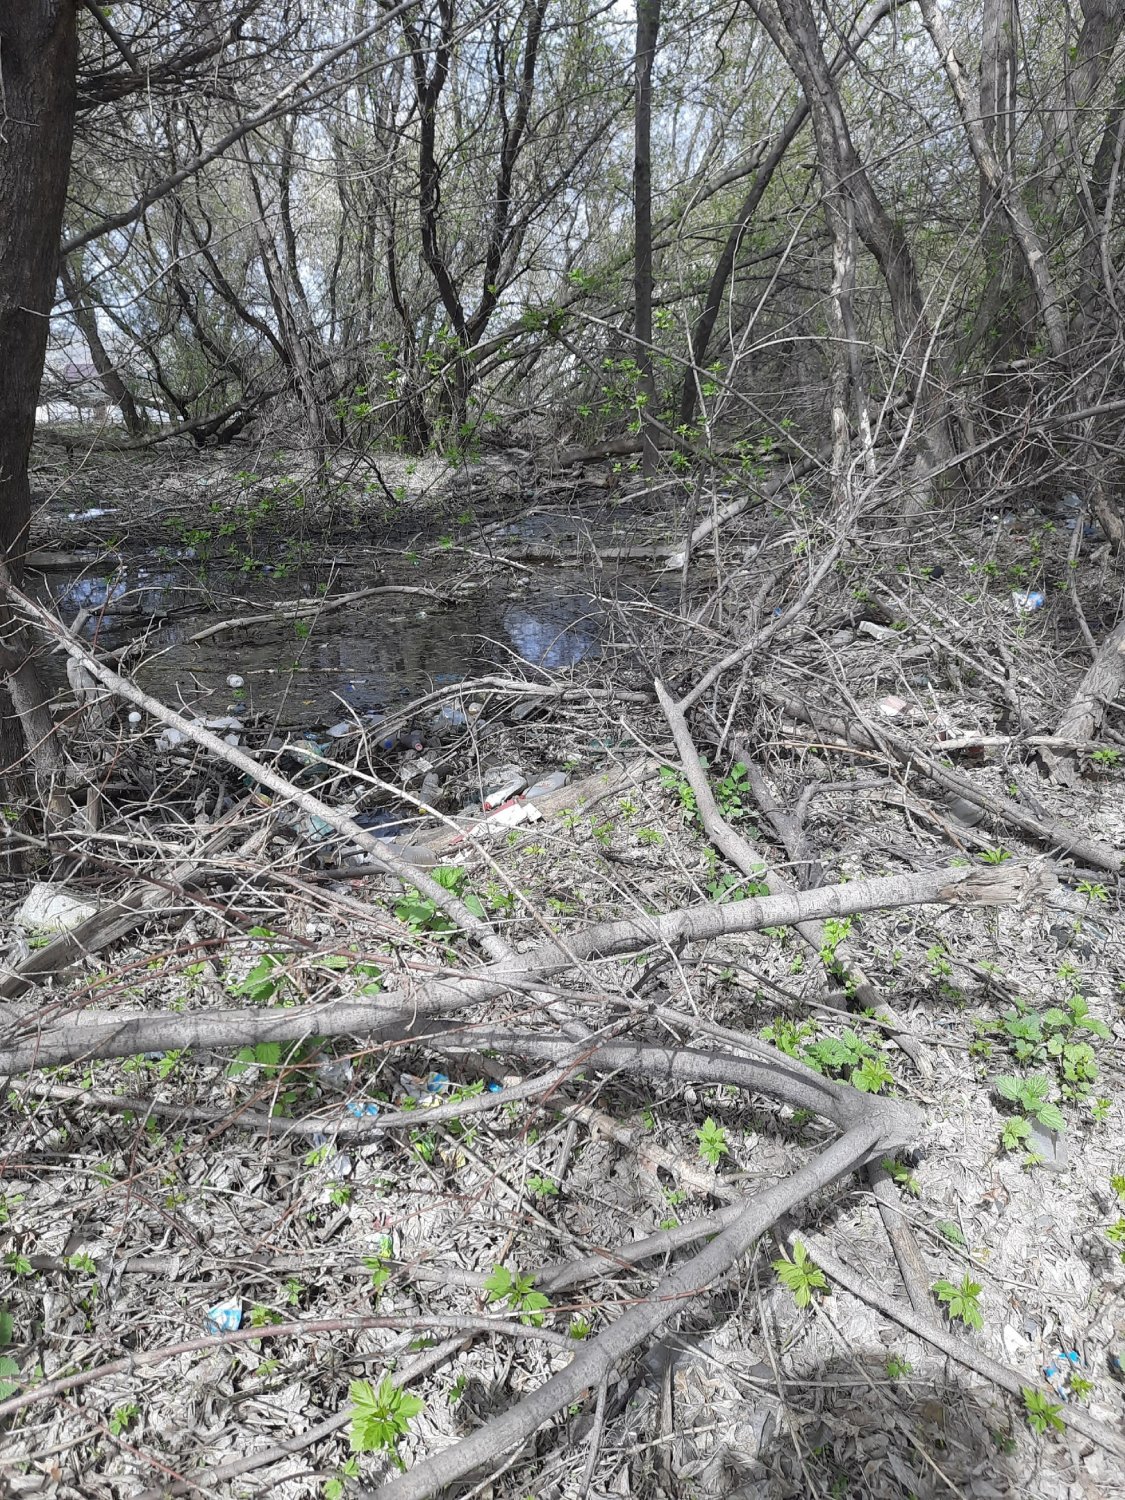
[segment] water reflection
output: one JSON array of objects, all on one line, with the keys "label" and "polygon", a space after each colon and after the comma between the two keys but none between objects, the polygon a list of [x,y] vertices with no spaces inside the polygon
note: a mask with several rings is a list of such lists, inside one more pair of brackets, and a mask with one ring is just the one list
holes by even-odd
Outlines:
[{"label": "water reflection", "polygon": [[[514,599],[507,581],[449,607],[417,605],[409,596],[382,595],[308,621],[271,620],[188,644],[188,638],[217,619],[239,617],[283,601],[315,595],[320,580],[314,568],[282,579],[242,574],[163,555],[126,556],[113,572],[49,575],[46,591],[66,618],[87,609],[85,634],[109,649],[146,630],[153,616],[166,622],[150,640],[155,652],[138,672],[143,686],[168,702],[188,701],[200,712],[251,711],[293,728],[338,721],[350,713],[384,712],[435,687],[512,665],[510,651],[527,663],[549,670],[566,670],[598,653],[603,627],[603,612],[575,590],[573,572],[537,568],[532,592]],[[233,672],[246,680],[233,699],[227,679]]]},{"label": "water reflection", "polygon": [[548,598],[535,603],[508,606],[503,615],[503,628],[520,656],[526,661],[549,670],[557,670],[575,666],[594,651],[600,642],[602,618],[592,613],[589,601],[581,598]]}]

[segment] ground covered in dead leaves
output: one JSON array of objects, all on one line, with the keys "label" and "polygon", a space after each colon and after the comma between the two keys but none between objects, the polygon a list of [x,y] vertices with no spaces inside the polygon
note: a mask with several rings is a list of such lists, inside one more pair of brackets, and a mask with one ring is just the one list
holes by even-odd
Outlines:
[{"label": "ground covered in dead leaves", "polygon": [[[565,1365],[571,1349],[652,1288],[652,1264],[536,1298],[566,1261],[648,1236],[789,1176],[829,1134],[798,1112],[707,1084],[658,1090],[630,1076],[572,1076],[542,1099],[520,1098],[521,1077],[467,1027],[457,1067],[427,1051],[312,1039],[295,1051],[196,1051],[74,1065],[11,1078],[4,1101],[0,1317],[8,1407],[1,1403],[0,1482],[12,1496],[359,1495],[476,1428]],[[741,1032],[863,1088],[895,1091],[924,1110],[924,1136],[890,1168],[931,1284],[976,1285],[962,1339],[1120,1432],[1125,1414],[1125,1274],[1120,1245],[1125,1188],[1125,929],[1117,880],[1005,825],[1006,804],[1125,851],[1125,715],[1111,706],[1102,748],[1070,785],[1047,778],[1023,735],[1050,731],[1088,661],[1074,630],[1075,593],[1095,638],[1110,628],[1121,581],[1094,537],[1074,569],[1072,536],[1049,498],[1013,511],[973,513],[900,536],[874,515],[806,610],[697,707],[691,726],[728,818],[762,853],[762,883],[790,862],[729,755],[733,738],[748,744],[828,883],[965,862],[1056,861],[1059,888],[1035,906],[867,913],[835,932],[893,1008],[895,1024],[851,1006],[831,964],[786,929],[585,964],[571,998],[595,1024],[620,1025],[622,996],[659,1031],[658,1007],[684,1018],[680,1038]],[[663,1337],[471,1491],[499,1496],[1025,1496],[1093,1500],[1125,1493],[1118,1459],[1052,1420],[1036,1435],[1021,1404],[830,1279],[801,1307],[773,1267],[793,1234],[911,1314],[869,1186],[851,1178],[817,1194],[728,1279],[670,1314]],[[485,690],[447,759],[448,807],[474,801],[496,765],[566,771],[574,783],[653,751],[671,764],[664,775],[440,857],[516,950],[618,914],[754,896],[707,841],[656,704],[577,696],[514,720],[518,694]],[[469,963],[465,940],[400,884],[354,866],[346,875],[258,806],[264,841],[255,862],[229,860],[120,946],[12,1003],[9,1024],[70,1014],[288,1004],[378,987],[386,976]],[[823,539],[788,515],[756,513],[723,535],[731,573],[693,578],[694,619],[624,604],[608,626],[601,659],[573,671],[572,686],[646,693],[657,675],[685,690],[739,633],[800,595],[803,552]],[[762,687],[812,702],[875,735],[892,728],[995,800],[993,814],[944,792],[888,751],[851,749],[780,709]],[[355,1453],[357,1382],[366,1382],[392,1421],[384,1446]],[[512,992],[480,1024],[534,1019],[545,997]],[[655,515],[638,544],[676,538]],[[472,683],[450,688],[450,703],[473,700]],[[604,563],[590,586],[610,598]],[[9,918],[23,893],[7,881]]]}]

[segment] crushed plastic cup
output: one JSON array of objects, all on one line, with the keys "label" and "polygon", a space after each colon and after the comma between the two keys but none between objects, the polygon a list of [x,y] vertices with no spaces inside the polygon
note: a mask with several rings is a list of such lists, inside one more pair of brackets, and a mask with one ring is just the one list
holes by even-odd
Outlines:
[{"label": "crushed plastic cup", "polygon": [[357,1119],[374,1118],[380,1114],[380,1106],[376,1103],[371,1101],[349,1100],[346,1105],[347,1113]]},{"label": "crushed plastic cup", "polygon": [[514,801],[499,808],[487,818],[484,828],[490,831],[514,827],[526,822],[536,822],[543,816],[535,806]]},{"label": "crushed plastic cup", "polygon": [[354,1070],[350,1059],[322,1058],[317,1065],[316,1072],[318,1080],[321,1084],[331,1087],[343,1087],[351,1082]]},{"label": "crushed plastic cup", "polygon": [[449,1087],[449,1079],[445,1074],[434,1071],[424,1077],[406,1073],[400,1074],[400,1085],[407,1096],[419,1102],[424,1106],[430,1106],[437,1103],[439,1098]]},{"label": "crushed plastic cup", "polygon": [[237,1331],[241,1327],[242,1315],[242,1298],[234,1297],[209,1308],[205,1317],[205,1326],[208,1333],[217,1334]]},{"label": "crushed plastic cup", "polygon": [[1042,609],[1047,601],[1045,596],[1040,590],[1028,590],[1024,591],[1013,591],[1011,595],[1012,602],[1017,614],[1026,615]]},{"label": "crushed plastic cup", "polygon": [[486,1087],[488,1093],[498,1093],[503,1091],[503,1086],[501,1083],[494,1081],[490,1081]]}]

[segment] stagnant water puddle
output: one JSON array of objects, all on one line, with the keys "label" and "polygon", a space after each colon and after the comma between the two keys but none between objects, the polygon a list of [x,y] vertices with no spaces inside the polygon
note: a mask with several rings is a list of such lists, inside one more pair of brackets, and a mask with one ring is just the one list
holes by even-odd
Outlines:
[{"label": "stagnant water puddle", "polygon": [[[188,704],[198,713],[254,712],[289,730],[337,722],[351,710],[362,713],[387,711],[433,688],[487,671],[523,671],[521,663],[557,671],[573,666],[600,651],[606,609],[591,599],[573,570],[541,566],[500,577],[449,605],[411,593],[379,595],[307,620],[262,621],[194,643],[188,638],[215,622],[264,611],[277,604],[352,592],[379,582],[442,589],[443,578],[419,567],[388,570],[374,553],[297,567],[282,575],[262,570],[246,573],[167,551],[124,553],[88,566],[43,574],[39,593],[50,598],[69,622],[81,610],[90,611],[82,630],[106,652],[148,634],[147,658],[137,674],[139,684],[173,706]],[[234,705],[228,677],[243,678]]]}]

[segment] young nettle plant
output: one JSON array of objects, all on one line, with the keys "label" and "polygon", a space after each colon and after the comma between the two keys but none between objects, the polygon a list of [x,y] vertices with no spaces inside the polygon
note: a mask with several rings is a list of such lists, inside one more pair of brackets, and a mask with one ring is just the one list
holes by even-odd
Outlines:
[{"label": "young nettle plant", "polygon": [[1031,1120],[1037,1121],[1046,1129],[1057,1132],[1065,1130],[1065,1121],[1059,1109],[1048,1097],[1051,1087],[1051,1080],[1046,1074],[1033,1074],[1025,1077],[1003,1076],[993,1078],[993,1084],[1002,1098],[1018,1107],[1021,1113],[1010,1116],[1005,1122],[1001,1136],[1002,1148],[1008,1151],[1018,1150],[1025,1145],[1031,1133]]},{"label": "young nettle plant", "polygon": [[780,1258],[771,1262],[772,1268],[783,1286],[792,1293],[795,1305],[799,1310],[810,1306],[814,1292],[827,1293],[829,1289],[825,1274],[812,1260],[802,1241],[794,1240],[792,1259],[782,1250]]},{"label": "young nettle plant", "polygon": [[719,1125],[709,1116],[696,1132],[700,1157],[710,1165],[715,1168],[724,1154],[729,1152],[727,1129]]},{"label": "young nettle plant", "polygon": [[351,1425],[348,1442],[353,1453],[377,1451],[387,1451],[400,1469],[405,1467],[397,1452],[398,1441],[409,1431],[411,1420],[423,1410],[425,1404],[419,1397],[399,1389],[387,1375],[377,1387],[367,1381],[352,1381],[349,1391]]},{"label": "young nettle plant", "polygon": [[[1125,1213],[1119,1215],[1115,1221],[1106,1228],[1105,1233],[1106,1238],[1120,1253],[1120,1261],[1125,1265]],[[1115,1174],[1111,1179],[1111,1186],[1119,1205],[1125,1206],[1125,1174]]]},{"label": "young nettle plant", "polygon": [[966,1274],[958,1285],[942,1278],[934,1284],[932,1290],[944,1307],[951,1321],[961,1320],[967,1327],[980,1330],[984,1326],[978,1300],[983,1287]]},{"label": "young nettle plant", "polygon": [[1035,1433],[1042,1435],[1049,1431],[1061,1432],[1065,1431],[1065,1424],[1060,1415],[1062,1408],[1060,1404],[1052,1403],[1047,1395],[1043,1392],[1031,1387],[1022,1387],[1022,1393],[1025,1415],[1029,1425]]},{"label": "young nettle plant", "polygon": [[522,1322],[531,1326],[542,1326],[544,1319],[543,1310],[550,1306],[549,1298],[545,1294],[534,1290],[534,1277],[529,1273],[509,1271],[506,1266],[496,1265],[484,1284],[488,1301],[506,1301],[512,1310],[519,1313]]},{"label": "young nettle plant", "polygon": [[783,1018],[766,1026],[760,1033],[761,1037],[787,1055],[801,1060],[816,1071],[830,1077],[846,1077],[850,1084],[861,1091],[877,1094],[895,1082],[884,1055],[849,1027],[838,1036],[828,1035],[818,1038],[816,1026],[810,1022],[796,1022]]}]

